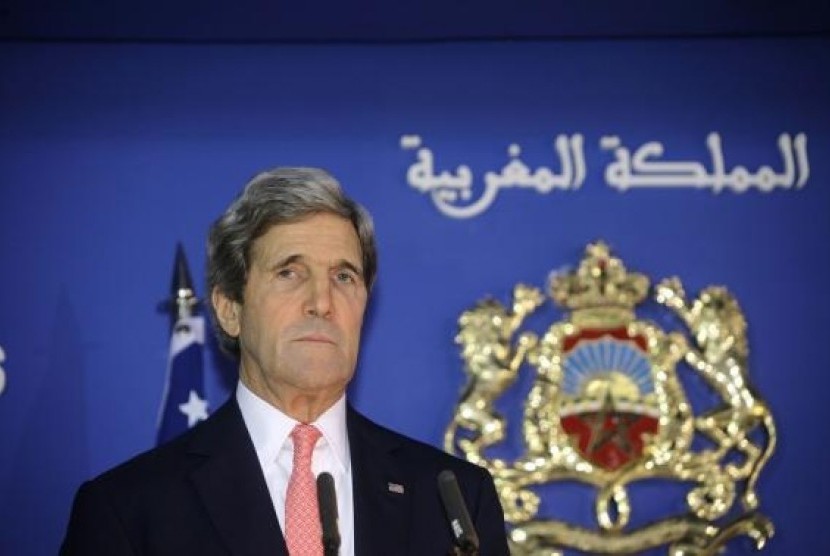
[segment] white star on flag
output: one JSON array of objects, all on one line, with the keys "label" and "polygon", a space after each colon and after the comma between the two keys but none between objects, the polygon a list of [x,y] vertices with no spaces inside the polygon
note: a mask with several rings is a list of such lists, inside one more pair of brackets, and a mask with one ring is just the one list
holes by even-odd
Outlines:
[{"label": "white star on flag", "polygon": [[190,389],[188,402],[179,405],[179,409],[188,419],[188,428],[192,428],[197,422],[207,419],[208,415],[207,410],[207,402],[201,399],[196,391]]}]

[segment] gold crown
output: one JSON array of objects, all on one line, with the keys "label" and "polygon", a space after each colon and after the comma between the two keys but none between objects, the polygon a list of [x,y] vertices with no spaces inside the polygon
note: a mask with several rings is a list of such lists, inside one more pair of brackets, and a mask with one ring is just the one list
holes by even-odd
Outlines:
[{"label": "gold crown", "polygon": [[608,245],[601,240],[587,245],[584,256],[576,272],[571,272],[554,276],[550,284],[550,293],[556,304],[574,311],[574,318],[606,321],[610,324],[630,320],[633,316],[633,308],[646,297],[649,287],[649,279],[645,275],[637,273],[628,273],[620,258],[612,257]]}]

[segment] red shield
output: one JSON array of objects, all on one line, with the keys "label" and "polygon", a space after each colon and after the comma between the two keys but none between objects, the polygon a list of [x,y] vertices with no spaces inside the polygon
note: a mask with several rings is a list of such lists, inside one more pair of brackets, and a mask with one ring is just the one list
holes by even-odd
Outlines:
[{"label": "red shield", "polygon": [[646,402],[647,396],[653,392],[651,365],[647,356],[645,339],[639,336],[629,336],[624,328],[599,330],[583,330],[565,341],[563,347],[564,377],[563,388],[566,400],[561,412],[561,424],[564,431],[571,437],[573,444],[586,460],[609,471],[614,471],[641,457],[648,437],[658,432],[659,422],[656,412]]}]

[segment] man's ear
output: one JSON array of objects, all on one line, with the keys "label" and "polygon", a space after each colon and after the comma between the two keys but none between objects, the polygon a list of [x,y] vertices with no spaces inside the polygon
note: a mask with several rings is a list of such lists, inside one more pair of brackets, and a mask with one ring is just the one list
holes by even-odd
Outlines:
[{"label": "man's ear", "polygon": [[232,337],[238,337],[240,330],[239,314],[240,312],[240,304],[234,301],[229,298],[217,288],[215,287],[211,294],[212,303],[220,325],[226,334]]}]

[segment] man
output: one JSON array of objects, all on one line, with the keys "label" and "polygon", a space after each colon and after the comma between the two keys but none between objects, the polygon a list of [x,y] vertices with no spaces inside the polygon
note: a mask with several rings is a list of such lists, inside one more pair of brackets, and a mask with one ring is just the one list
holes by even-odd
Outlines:
[{"label": "man", "polygon": [[371,219],[361,207],[343,195],[336,181],[322,170],[282,168],[256,176],[211,229],[208,245],[208,277],[214,318],[222,346],[239,357],[239,382],[234,396],[210,418],[172,442],[137,457],[83,485],[75,498],[62,555],[322,555],[313,477],[324,471],[332,474],[336,486],[342,556],[445,555],[452,548],[452,532],[441,503],[436,480],[442,469],[454,471],[480,538],[482,555],[508,555],[502,511],[490,476],[486,471],[374,424],[347,405],[345,392],[356,366],[363,315],[376,272],[376,250]]}]

